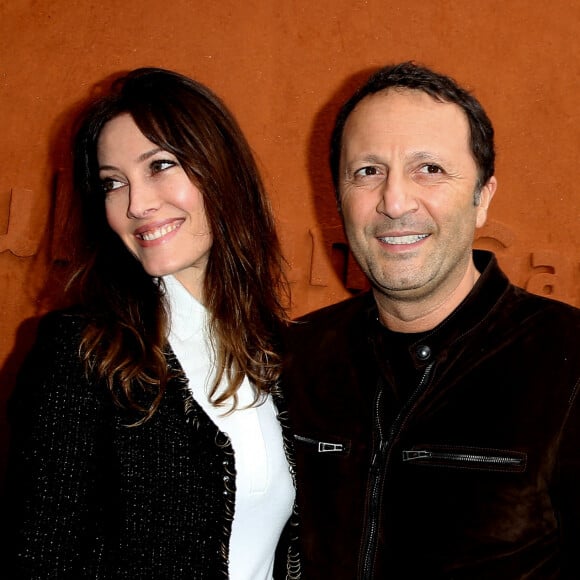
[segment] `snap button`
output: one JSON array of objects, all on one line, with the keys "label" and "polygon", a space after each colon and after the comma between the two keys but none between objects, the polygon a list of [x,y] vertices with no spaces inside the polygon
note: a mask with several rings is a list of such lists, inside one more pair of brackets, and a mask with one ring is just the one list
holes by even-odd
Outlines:
[{"label": "snap button", "polygon": [[425,345],[421,345],[417,347],[416,352],[417,357],[421,360],[424,361],[428,360],[431,356],[431,350],[429,346]]}]

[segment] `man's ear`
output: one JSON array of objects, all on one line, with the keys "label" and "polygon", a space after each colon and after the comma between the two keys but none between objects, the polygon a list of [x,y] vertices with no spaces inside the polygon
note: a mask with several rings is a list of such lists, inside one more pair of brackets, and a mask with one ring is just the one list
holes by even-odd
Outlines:
[{"label": "man's ear", "polygon": [[487,217],[487,212],[497,188],[497,180],[493,175],[481,188],[477,196],[476,221],[476,227],[480,228],[485,224]]}]

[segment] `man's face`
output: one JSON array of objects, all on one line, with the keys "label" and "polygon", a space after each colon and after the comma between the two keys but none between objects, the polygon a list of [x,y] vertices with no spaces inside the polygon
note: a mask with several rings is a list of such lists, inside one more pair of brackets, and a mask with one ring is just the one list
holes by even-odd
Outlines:
[{"label": "man's face", "polygon": [[475,228],[485,224],[487,208],[495,189],[495,178],[491,179],[481,190],[478,204],[473,203],[477,190],[477,167],[470,150],[468,122],[463,111],[455,104],[438,102],[424,92],[411,90],[391,90],[365,97],[350,115],[344,127],[340,168],[340,201],[345,230],[352,252],[373,285],[376,296],[407,301],[442,298],[459,286],[471,261],[471,250]]}]

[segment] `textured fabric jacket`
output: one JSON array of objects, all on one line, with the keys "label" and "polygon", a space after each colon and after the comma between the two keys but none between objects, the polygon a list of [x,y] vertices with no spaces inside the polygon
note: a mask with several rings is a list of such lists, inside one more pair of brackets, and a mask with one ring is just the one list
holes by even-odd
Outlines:
[{"label": "textured fabric jacket", "polygon": [[[70,579],[193,580],[227,578],[228,547],[235,500],[235,470],[233,450],[227,436],[219,431],[191,396],[185,380],[170,381],[158,411],[143,426],[129,427],[136,417],[114,405],[104,383],[86,378],[78,353],[83,318],[69,313],[49,314],[40,324],[37,342],[23,367],[9,407],[13,437],[7,484],[10,579]],[[299,577],[285,572],[297,567],[295,547],[291,541],[280,547],[280,578]],[[287,531],[296,543],[294,525]],[[168,364],[179,365],[171,353]],[[3,558],[2,571],[7,569]]]},{"label": "textured fabric jacket", "polygon": [[532,295],[510,284],[488,252],[475,252],[476,264],[482,275],[473,290],[452,315],[408,349],[420,378],[399,413],[387,421],[394,389],[388,349],[372,295],[363,295],[312,314],[293,326],[288,339],[288,365],[283,379],[292,427],[295,432],[299,512],[302,519],[305,579],[431,579],[502,580],[580,578],[580,413],[577,394],[580,374],[580,311],[569,306]]}]

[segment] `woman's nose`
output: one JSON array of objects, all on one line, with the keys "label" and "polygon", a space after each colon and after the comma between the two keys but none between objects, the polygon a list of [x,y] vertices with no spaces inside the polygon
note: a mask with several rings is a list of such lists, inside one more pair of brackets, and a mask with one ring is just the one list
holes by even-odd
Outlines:
[{"label": "woman's nose", "polygon": [[129,194],[129,202],[127,210],[127,216],[132,219],[141,219],[148,216],[158,210],[161,204],[161,201],[154,187],[151,187],[144,184],[131,184]]}]

